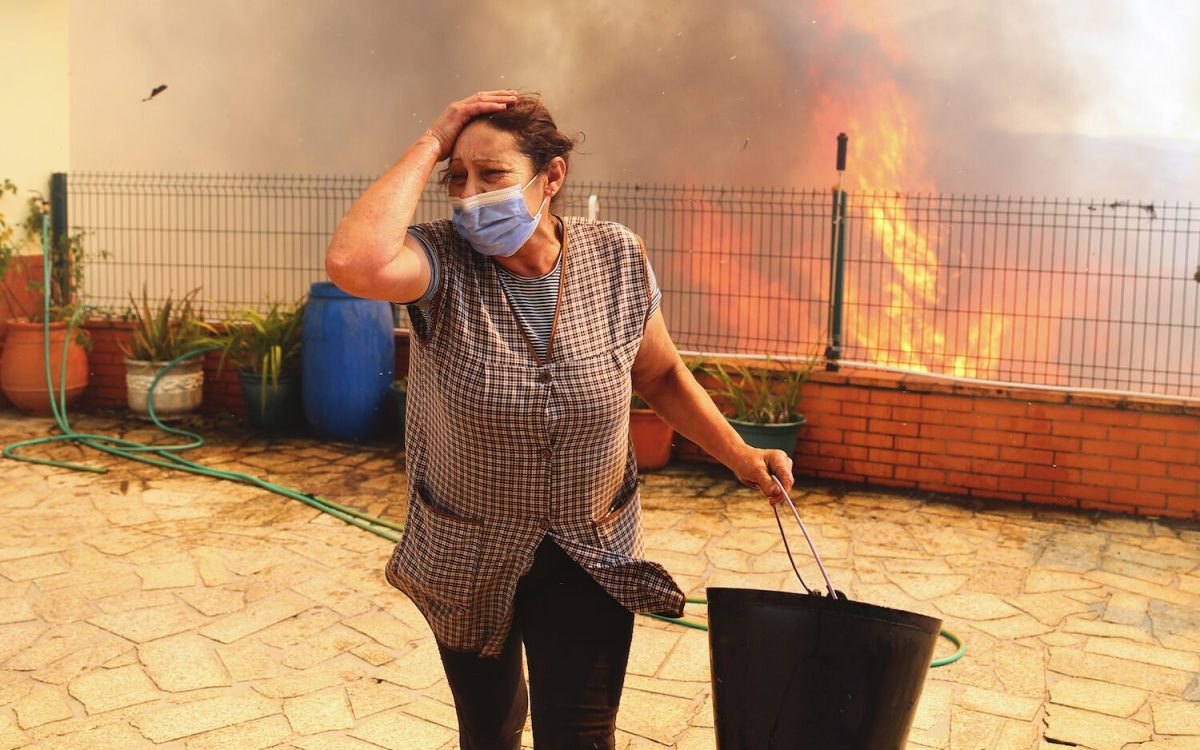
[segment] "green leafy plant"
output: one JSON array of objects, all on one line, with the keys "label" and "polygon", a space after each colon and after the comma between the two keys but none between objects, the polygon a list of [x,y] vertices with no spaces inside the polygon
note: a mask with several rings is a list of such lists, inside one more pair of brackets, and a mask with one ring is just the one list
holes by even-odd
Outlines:
[{"label": "green leafy plant", "polygon": [[[239,370],[262,375],[264,394],[268,380],[277,387],[281,375],[299,368],[303,325],[307,303],[302,301],[291,305],[273,303],[265,313],[251,308],[243,309],[224,322],[224,332],[217,335],[215,340],[222,349],[218,372],[222,370],[226,361],[230,361]],[[210,332],[218,332],[209,325]]]},{"label": "green leafy plant", "polygon": [[799,415],[800,388],[809,377],[814,366],[812,361],[798,364],[774,361],[768,356],[762,365],[750,365],[743,362],[712,360],[702,363],[698,369],[712,378],[716,385],[714,392],[726,406],[725,412],[728,417],[739,421],[760,424],[782,424],[796,421]]},{"label": "green leafy plant", "polygon": [[[14,238],[15,228],[7,222],[4,214],[0,212],[0,279],[7,272],[13,258],[18,254],[19,246]],[[6,178],[0,186],[0,199],[6,192],[15,195],[17,191],[17,186]]]},{"label": "green leafy plant", "polygon": [[[84,244],[86,232],[75,230],[50,239],[48,249],[51,257],[49,321],[53,322],[68,321],[80,307],[78,296],[84,280],[84,266],[91,257]],[[29,199],[29,214],[19,225],[10,225],[0,213],[0,279],[8,272],[14,259],[24,250],[42,249],[43,219],[52,215],[52,208],[40,192],[32,191],[33,195]],[[42,299],[46,291],[43,274],[35,273],[27,283],[27,291],[33,292],[36,303],[30,305],[13,295],[7,286],[3,286],[5,297],[18,316],[31,322],[41,322],[46,316]],[[17,186],[6,178],[0,186],[0,195],[17,193]],[[102,250],[95,254],[100,258],[108,258],[108,253]]]},{"label": "green leafy plant", "polygon": [[134,316],[134,328],[128,345],[121,343],[120,348],[128,359],[143,361],[167,362],[206,346],[213,346],[214,342],[209,333],[211,329],[201,319],[195,308],[195,300],[200,288],[192,290],[177,301],[169,297],[155,305],[150,302],[147,289],[144,284],[141,304],[130,295]]}]

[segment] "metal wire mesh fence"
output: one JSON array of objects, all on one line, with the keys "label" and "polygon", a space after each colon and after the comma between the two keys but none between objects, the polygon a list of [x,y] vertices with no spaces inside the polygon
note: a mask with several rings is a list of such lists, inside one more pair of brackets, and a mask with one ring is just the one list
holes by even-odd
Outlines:
[{"label": "metal wire mesh fence", "polygon": [[1200,397],[1200,380],[1197,376],[1200,287],[1192,277],[1200,257],[1200,214],[1192,206],[1075,200],[884,194],[851,194],[847,211],[846,358],[918,371],[1021,383]]},{"label": "metal wire mesh fence", "polygon": [[85,297],[90,304],[119,310],[128,306],[130,293],[140,296],[144,284],[152,301],[199,287],[209,315],[221,315],[233,306],[258,306],[271,301],[291,301],[303,295],[311,282],[323,278],[323,251],[344,210],[372,181],[366,178],[72,173],[68,181],[68,223],[87,232],[87,246],[108,251],[107,260],[91,262],[86,270]]},{"label": "metal wire mesh fence", "polygon": [[568,195],[567,212],[585,214],[588,197],[596,195],[600,218],[625,224],[644,238],[652,267],[663,290],[663,312],[676,343],[683,349],[716,354],[744,354],[810,358],[820,353],[828,296],[830,225],[829,195],[817,191],[671,186],[627,186],[598,183],[575,186]]},{"label": "metal wire mesh fence", "polygon": [[[1200,214],[1192,206],[1073,200],[855,193],[847,199],[843,360],[938,374],[1030,384],[1200,397],[1197,369],[1200,285],[1190,279],[1200,256]],[[577,183],[567,188],[557,212],[619,221],[642,235],[664,295],[663,312],[680,349],[708,353],[808,358],[823,351],[829,323],[832,196],[826,191]],[[234,307],[297,299],[323,274],[323,253],[339,219],[372,178],[272,176],[84,174],[69,175],[69,224],[89,232],[88,245],[110,254],[87,267],[85,290],[90,303],[120,310],[145,283],[152,299],[200,287],[210,317]],[[431,183],[417,213],[416,222],[450,215],[443,188]]]}]

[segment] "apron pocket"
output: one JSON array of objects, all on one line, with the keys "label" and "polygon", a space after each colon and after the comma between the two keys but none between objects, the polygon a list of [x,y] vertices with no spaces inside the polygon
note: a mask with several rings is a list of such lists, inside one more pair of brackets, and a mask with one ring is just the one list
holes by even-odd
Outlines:
[{"label": "apron pocket", "polygon": [[593,522],[602,548],[608,551],[623,555],[640,556],[643,550],[640,509],[640,495],[635,491],[624,504],[608,512]]},{"label": "apron pocket", "polygon": [[422,593],[458,607],[469,607],[475,588],[479,562],[482,531],[481,522],[455,516],[437,508],[430,502],[423,488],[418,488],[411,496],[404,538],[396,550],[396,565],[422,587]]}]

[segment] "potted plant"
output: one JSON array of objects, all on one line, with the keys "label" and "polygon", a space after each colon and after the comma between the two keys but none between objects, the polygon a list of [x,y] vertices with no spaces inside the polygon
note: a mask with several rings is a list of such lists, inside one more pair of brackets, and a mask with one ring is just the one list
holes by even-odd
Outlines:
[{"label": "potted plant", "polygon": [[670,458],[674,433],[672,428],[635,393],[631,398],[630,421],[630,433],[638,469],[642,471],[650,471],[659,469],[666,465]]},{"label": "potted plant", "polygon": [[[80,306],[75,302],[83,279],[85,254],[82,231],[69,232],[52,238],[49,231],[51,207],[36,190],[29,200],[29,216],[14,228],[0,215],[0,276],[5,277],[2,286],[6,336],[3,356],[0,360],[0,385],[6,397],[19,408],[39,414],[52,414],[47,376],[47,343],[48,339],[50,380],[56,397],[65,396],[64,408],[81,396],[88,383],[87,353],[91,342],[83,327],[76,327],[68,344],[68,326],[74,325]],[[16,186],[5,179],[0,191],[16,194]],[[49,259],[49,282],[48,286],[42,259]],[[41,255],[28,252],[41,246]],[[67,362],[63,368],[64,348]]]},{"label": "potted plant", "polygon": [[[194,302],[199,289],[194,289],[175,302],[170,296],[156,305],[150,303],[147,290],[144,285],[141,304],[130,295],[134,313],[134,325],[128,344],[121,344],[126,370],[127,399],[130,410],[137,416],[149,417],[147,395],[158,374],[166,365],[183,356],[214,345],[195,309]],[[202,403],[204,375],[201,355],[197,354],[178,363],[163,375],[154,386],[153,401],[155,415],[160,419],[178,418],[196,411]]]},{"label": "potted plant", "polygon": [[299,378],[302,331],[307,303],[302,301],[290,306],[273,303],[265,313],[249,308],[241,310],[236,316],[225,321],[224,331],[215,338],[222,351],[217,373],[222,370],[226,361],[231,361],[237,369],[249,423],[256,428],[272,431],[299,425],[302,412]]},{"label": "potted plant", "polygon": [[768,356],[763,364],[752,366],[743,362],[724,362],[715,360],[704,364],[704,371],[716,382],[715,394],[724,405],[726,418],[747,444],[760,448],[782,450],[790,455],[794,452],[799,428],[806,420],[798,409],[801,385],[808,379],[813,367],[812,363],[790,364],[775,362]]}]

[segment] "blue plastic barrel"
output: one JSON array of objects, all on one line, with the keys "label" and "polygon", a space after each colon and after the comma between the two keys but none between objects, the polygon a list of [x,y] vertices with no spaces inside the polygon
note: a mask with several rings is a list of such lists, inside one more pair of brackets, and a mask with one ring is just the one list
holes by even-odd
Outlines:
[{"label": "blue plastic barrel", "polygon": [[308,421],[319,436],[337,440],[362,440],[374,436],[383,425],[387,415],[390,387],[394,378],[394,340],[392,311],[389,303],[352,297],[329,282],[312,283],[303,329],[302,364],[302,388],[304,407]]}]

